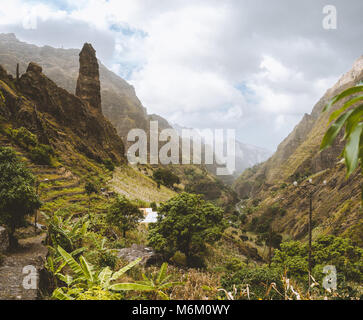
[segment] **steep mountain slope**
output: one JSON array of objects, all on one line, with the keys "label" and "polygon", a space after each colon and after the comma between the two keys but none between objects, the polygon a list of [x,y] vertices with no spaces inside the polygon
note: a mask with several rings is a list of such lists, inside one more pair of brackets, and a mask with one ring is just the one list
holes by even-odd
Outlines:
[{"label": "steep mountain slope", "polygon": [[[19,70],[21,75],[25,71],[29,62],[32,61],[42,66],[43,72],[59,86],[65,89],[69,92],[75,92],[79,68],[78,60],[80,51],[76,49],[69,49],[53,48],[49,46],[40,47],[22,42],[17,39],[14,34],[0,34],[0,64],[13,75],[15,76],[16,66],[19,62]],[[141,128],[146,130],[148,127],[148,121],[146,110],[141,104],[135,93],[134,88],[121,78],[109,70],[99,62],[101,88],[102,110],[105,117],[109,119],[121,137],[125,138],[130,129],[135,128]]]},{"label": "steep mountain slope", "polygon": [[[360,204],[360,185],[362,181],[362,177],[358,169],[349,180],[345,180],[345,166],[338,161],[344,143],[338,138],[336,143],[331,148],[319,153],[320,144],[328,124],[329,113],[322,113],[323,106],[334,96],[343,90],[358,83],[363,80],[363,55],[354,64],[352,69],[347,73],[330,89],[324,95],[314,107],[311,114],[305,114],[302,120],[279,146],[276,152],[268,161],[244,172],[234,184],[234,188],[241,198],[246,198],[250,197],[256,200],[263,200],[258,207],[254,207],[255,215],[262,214],[267,207],[274,204],[286,209],[289,214],[275,219],[275,226],[278,231],[287,233],[295,237],[301,237],[307,234],[307,218],[308,202],[305,194],[295,187],[291,186],[292,182],[296,180],[303,184],[307,178],[312,178],[315,183],[321,183],[327,179],[327,186],[320,186],[315,194],[314,213],[316,225],[320,225],[315,232],[338,233],[345,233],[355,237],[362,236],[362,210]],[[332,111],[342,106],[342,102],[336,105]],[[357,232],[360,227],[359,233],[354,234],[353,229]]]},{"label": "steep mountain slope", "polygon": [[[54,82],[44,75],[40,66],[32,62],[28,66],[26,72],[19,78],[15,78],[7,73],[5,69],[0,65],[0,146],[8,146],[15,149],[17,153],[36,176],[39,183],[39,191],[43,204],[41,210],[45,212],[52,212],[59,209],[66,208],[78,213],[89,206],[89,200],[84,187],[85,182],[92,181],[101,187],[110,188],[117,186],[117,192],[126,194],[133,199],[150,200],[143,193],[154,196],[156,201],[166,200],[176,193],[166,188],[157,189],[156,183],[127,165],[124,155],[124,147],[121,139],[112,125],[102,114],[100,96],[98,65],[94,50],[90,44],[85,44],[80,54],[79,75],[78,79],[77,92],[78,97],[57,86]],[[104,205],[109,199],[103,195],[92,196],[94,206],[100,211],[104,210]],[[112,178],[111,172],[105,168],[104,163],[108,159],[117,164],[121,165],[117,170],[117,174]],[[38,163],[39,159],[34,159],[33,154],[47,156],[42,153],[50,151],[51,156],[50,164]],[[37,148],[37,143],[39,143],[41,154]],[[131,189],[129,181],[134,181]],[[124,180],[120,186],[120,179]],[[106,185],[112,179],[112,183]]]},{"label": "steep mountain slope", "polygon": [[53,147],[59,153],[68,154],[75,150],[99,162],[109,159],[117,163],[124,161],[124,149],[122,141],[111,124],[104,117],[102,113],[91,110],[88,103],[62,89],[42,73],[42,68],[34,63],[30,63],[25,73],[18,79],[13,79],[1,66],[0,71],[0,80],[1,104],[0,114],[4,120],[16,127],[24,127],[37,136],[39,141]]}]

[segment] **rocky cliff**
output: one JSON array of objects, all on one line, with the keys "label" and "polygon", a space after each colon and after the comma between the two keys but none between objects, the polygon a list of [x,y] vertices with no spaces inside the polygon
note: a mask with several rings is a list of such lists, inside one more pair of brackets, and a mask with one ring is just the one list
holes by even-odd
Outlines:
[{"label": "rocky cliff", "polygon": [[[124,161],[124,146],[114,127],[100,112],[90,105],[86,97],[81,99],[60,87],[45,75],[38,64],[31,62],[18,80],[7,74],[4,68],[0,66],[0,92],[1,102],[0,115],[3,121],[15,127],[25,127],[37,136],[40,142],[52,146],[58,154],[71,156],[73,151],[79,152],[99,162],[109,159],[117,163]],[[88,89],[86,83],[82,83],[84,92],[90,92],[95,88],[91,85],[92,89]],[[100,91],[92,93],[97,96]]]},{"label": "rocky cliff", "polygon": [[[40,47],[19,41],[14,34],[0,34],[0,64],[11,74],[15,76],[17,63],[19,63],[19,70],[20,74],[25,72],[30,61],[32,61],[42,66],[44,74],[51,79],[60,87],[74,93],[77,86],[77,81],[83,83],[94,77],[94,86],[97,87],[97,83],[95,75],[90,75],[87,70],[87,64],[96,64],[96,60],[90,61],[89,54],[93,51],[87,45],[80,57],[80,50],[76,49],[64,49],[47,46]],[[137,97],[134,88],[121,78],[111,71],[106,68],[102,63],[98,61],[99,67],[99,79],[101,83],[101,89],[102,111],[105,116],[113,125],[124,142],[126,142],[125,138],[130,129],[137,128],[148,129],[148,119],[146,111]],[[86,62],[85,67],[80,68],[79,59]],[[80,87],[77,95],[81,93],[83,89]],[[98,104],[99,100],[97,97],[95,104]],[[81,94],[88,94],[84,92]]]}]

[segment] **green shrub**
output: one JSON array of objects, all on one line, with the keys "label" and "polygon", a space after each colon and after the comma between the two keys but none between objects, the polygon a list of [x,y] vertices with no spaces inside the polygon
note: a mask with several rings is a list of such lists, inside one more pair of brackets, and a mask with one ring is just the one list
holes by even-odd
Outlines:
[{"label": "green shrub", "polygon": [[206,247],[206,243],[212,244],[219,240],[223,231],[227,227],[223,217],[223,210],[209,202],[202,199],[200,195],[182,193],[163,203],[157,211],[162,218],[155,223],[149,226],[149,241],[151,246],[158,252],[162,254],[169,259],[178,251],[184,253],[187,258],[187,262],[189,266],[200,266],[204,264],[200,261]]},{"label": "green shrub", "polygon": [[34,147],[38,144],[38,140],[36,136],[37,135],[32,134],[29,130],[23,127],[18,128],[20,129],[9,129],[9,133],[14,142],[25,149],[28,150],[32,147]]},{"label": "green shrub", "polygon": [[53,150],[49,145],[39,144],[33,148],[31,148],[29,155],[32,161],[37,164],[42,165],[51,165],[52,163],[52,157],[54,154]]},{"label": "green shrub", "polygon": [[104,159],[104,164],[107,170],[108,169],[109,171],[113,171],[115,170],[115,166],[111,159],[106,159],[105,161]]},{"label": "green shrub", "polygon": [[179,184],[180,182],[180,180],[178,176],[174,174],[171,170],[164,168],[159,168],[153,172],[153,179],[159,184],[161,184],[167,187],[171,188],[175,185],[173,184]]},{"label": "green shrub", "polygon": [[101,267],[109,267],[113,270],[116,266],[118,260],[117,256],[111,253],[106,251],[107,252],[102,252],[99,254],[98,261],[98,265]]},{"label": "green shrub", "polygon": [[184,253],[180,252],[181,251],[176,251],[172,258],[171,257],[171,261],[175,264],[179,266],[186,266],[187,264],[187,259]]},{"label": "green shrub", "polygon": [[[284,293],[284,289],[282,281],[282,274],[280,270],[276,268],[268,268],[267,266],[263,266],[254,268],[250,268],[243,265],[241,269],[233,273],[226,273],[221,279],[222,287],[228,291],[233,291],[234,284],[238,289],[245,289],[247,284],[249,285],[250,291],[250,295],[251,299],[260,299],[265,297],[268,289],[270,287],[271,283],[275,283],[277,289],[280,293]],[[272,290],[269,294],[269,298],[276,299],[283,299],[277,292]],[[245,296],[240,298],[246,298]]]},{"label": "green shrub", "polygon": [[236,272],[241,269],[246,266],[245,265],[242,261],[236,258],[231,258],[225,263],[224,267],[226,270],[227,271],[232,272]]}]

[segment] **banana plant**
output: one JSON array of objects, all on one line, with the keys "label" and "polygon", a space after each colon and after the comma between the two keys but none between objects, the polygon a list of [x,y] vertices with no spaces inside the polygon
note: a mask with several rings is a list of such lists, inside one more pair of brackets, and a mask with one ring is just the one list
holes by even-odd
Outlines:
[{"label": "banana plant", "polygon": [[[103,268],[100,272],[95,271],[92,265],[89,264],[86,259],[82,256],[79,259],[79,263],[68,253],[58,245],[58,251],[64,260],[62,268],[58,269],[56,274],[59,279],[65,283],[66,283],[68,288],[57,288],[53,293],[53,298],[64,300],[75,300],[74,296],[93,287],[99,287],[103,290],[121,291],[128,290],[133,290],[146,291],[147,288],[136,283],[112,284],[112,282],[118,279],[129,270],[140,262],[141,258],[137,259],[126,266],[115,272],[114,272],[108,267]],[[65,265],[69,266],[73,273],[73,275],[59,273],[60,271]],[[119,285],[124,285],[124,287],[117,286]]]},{"label": "banana plant", "polygon": [[80,241],[84,238],[88,230],[89,226],[88,216],[83,217],[77,221],[72,220],[72,216],[66,217],[63,216],[64,214],[62,210],[58,210],[53,214],[49,214],[43,213],[47,223],[48,227],[48,234],[52,244],[56,247],[59,243],[59,237],[61,237],[63,242],[65,242],[68,249],[72,252],[78,246]]},{"label": "banana plant", "polygon": [[[363,173],[363,103],[363,86],[361,82],[357,86],[349,88],[345,90],[336,96],[327,104],[323,110],[323,112],[330,110],[333,105],[345,98],[348,98],[341,108],[331,113],[329,120],[329,123],[334,122],[329,128],[323,138],[321,145],[321,151],[331,146],[340,131],[345,127],[345,134],[343,138],[346,142],[343,152],[346,168],[347,166],[347,178],[351,175],[358,166],[359,162]],[[362,188],[362,203],[363,201],[363,186]]]},{"label": "banana plant", "polygon": [[[164,291],[174,286],[181,285],[184,283],[182,282],[168,282],[168,281],[171,277],[171,275],[167,275],[167,268],[168,264],[167,263],[163,263],[158,273],[154,276],[147,277],[143,272],[142,276],[144,280],[136,283],[140,286],[142,286],[143,290],[141,291],[149,291],[156,292],[161,298],[165,300],[169,300],[170,298],[169,297]],[[123,287],[122,284],[119,286],[115,285],[119,289]]]}]

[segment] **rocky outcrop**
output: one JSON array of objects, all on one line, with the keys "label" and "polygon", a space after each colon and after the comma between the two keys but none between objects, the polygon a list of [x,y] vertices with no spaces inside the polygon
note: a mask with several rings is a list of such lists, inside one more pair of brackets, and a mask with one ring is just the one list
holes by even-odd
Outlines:
[{"label": "rocky outcrop", "polygon": [[100,162],[106,159],[111,159],[116,163],[124,162],[124,149],[123,144],[115,129],[107,119],[99,112],[95,112],[88,103],[63,89],[59,87],[51,80],[43,74],[41,65],[31,62],[18,81],[10,79],[6,72],[0,70],[0,91],[4,99],[4,108],[1,108],[0,113],[3,117],[18,126],[23,126],[37,135],[41,143],[49,144],[61,154],[71,154],[74,149],[90,158]]},{"label": "rocky outcrop", "polygon": [[0,226],[0,254],[6,252],[8,250],[9,246],[9,239],[7,230],[4,227]]},{"label": "rocky outcrop", "polygon": [[117,255],[119,256],[117,257],[124,259],[129,262],[133,261],[139,258],[141,258],[142,259],[140,263],[140,264],[148,266],[160,263],[162,259],[160,255],[155,253],[152,248],[143,246],[141,245],[134,244],[129,248],[124,248],[119,250]]},{"label": "rocky outcrop", "polygon": [[[69,92],[75,92],[80,69],[80,50],[76,49],[64,49],[47,46],[40,47],[19,41],[14,34],[0,34],[0,64],[15,77],[17,63],[19,63],[19,68],[20,74],[25,72],[30,61],[34,61],[43,67],[43,72],[59,86]],[[134,128],[140,128],[148,131],[148,122],[146,109],[142,105],[135,92],[134,88],[123,79],[108,69],[99,61],[99,74],[101,85],[101,92],[102,110],[103,114],[113,125],[122,139],[126,144],[126,137],[129,131]]]},{"label": "rocky outcrop", "polygon": [[79,61],[80,65],[79,72],[76,89],[76,96],[77,96],[89,104],[89,106],[100,112],[102,111],[101,106],[101,89],[99,75],[99,67],[95,51],[91,44],[85,43],[79,55]]}]

